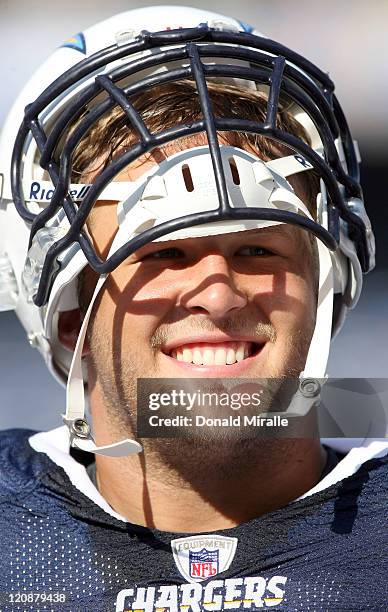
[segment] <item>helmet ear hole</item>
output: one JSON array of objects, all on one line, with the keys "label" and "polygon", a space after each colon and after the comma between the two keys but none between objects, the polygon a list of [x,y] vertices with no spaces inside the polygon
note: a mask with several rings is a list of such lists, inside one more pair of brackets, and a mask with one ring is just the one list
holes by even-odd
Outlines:
[{"label": "helmet ear hole", "polygon": [[[74,352],[76,345],[82,323],[82,318],[80,309],[72,309],[74,310],[60,312],[58,319],[58,338],[61,344],[66,348]],[[85,338],[83,350],[83,355],[89,354],[89,350],[87,338]]]},{"label": "helmet ear hole", "polygon": [[229,163],[232,176],[233,182],[236,185],[240,185],[241,182],[239,173],[235,159],[233,157],[229,158]]},{"label": "helmet ear hole", "polygon": [[193,192],[194,190],[194,185],[192,176],[190,168],[188,164],[184,164],[182,167],[182,173],[186,188],[187,192]]}]

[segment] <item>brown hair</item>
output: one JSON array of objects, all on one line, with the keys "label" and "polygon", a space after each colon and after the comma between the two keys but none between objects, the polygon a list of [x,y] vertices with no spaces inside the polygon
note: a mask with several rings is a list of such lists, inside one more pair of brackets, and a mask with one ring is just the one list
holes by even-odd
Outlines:
[{"label": "brown hair", "polygon": [[[138,141],[138,136],[129,124],[128,120],[121,107],[116,107],[93,126],[79,143],[73,155],[72,174],[72,182],[81,182],[99,173],[119,154]],[[159,133],[178,124],[187,124],[201,119],[203,115],[195,85],[190,81],[182,81],[155,87],[151,90],[131,96],[130,100],[151,133]],[[229,117],[244,118],[263,123],[266,116],[267,101],[265,94],[255,90],[243,89],[230,84],[209,82],[208,88],[215,117]],[[228,144],[250,151],[265,161],[294,153],[283,144],[264,136],[242,132],[223,132],[221,138]],[[319,187],[319,179],[312,170],[300,175],[294,175],[290,180],[296,192],[305,202],[315,219],[315,202]],[[302,126],[287,110],[287,105],[283,103],[279,108],[277,119],[277,127],[298,137],[305,143],[310,144],[309,137]],[[159,148],[162,152],[171,154],[183,149],[200,144],[207,144],[206,134],[200,133],[187,138],[173,141]]]}]

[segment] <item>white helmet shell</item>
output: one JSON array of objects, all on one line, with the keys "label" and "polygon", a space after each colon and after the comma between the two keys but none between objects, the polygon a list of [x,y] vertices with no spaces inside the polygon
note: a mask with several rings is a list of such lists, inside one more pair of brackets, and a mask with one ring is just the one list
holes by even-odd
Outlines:
[{"label": "white helmet shell", "polygon": [[[0,138],[0,175],[2,179],[2,197],[0,207],[0,280],[4,279],[7,291],[0,292],[3,308],[14,307],[27,333],[30,342],[39,349],[52,373],[64,383],[66,379],[72,355],[58,340],[57,326],[58,312],[76,307],[76,293],[75,288],[78,275],[87,262],[77,244],[66,251],[67,263],[56,276],[47,305],[38,307],[26,298],[22,285],[22,278],[30,241],[30,224],[20,217],[14,206],[10,180],[12,149],[11,144],[15,142],[26,107],[65,73],[81,62],[108,47],[121,46],[137,38],[142,31],[156,32],[198,27],[205,22],[210,28],[227,32],[256,32],[237,20],[215,13],[187,7],[154,6],[129,11],[116,15],[97,24],[74,36],[60,46],[32,77],[19,95],[4,125]],[[348,237],[346,224],[342,224],[340,246],[332,257],[334,273],[334,293],[340,296],[341,306],[333,323],[333,334],[338,331],[344,320],[347,310],[355,305],[360,294],[362,283],[362,271],[354,243]],[[25,195],[29,211],[36,214],[45,209],[54,190],[49,188],[44,191],[41,185],[48,179],[47,174],[39,165],[39,151],[35,140],[31,138],[25,145],[23,163],[23,182],[26,186]],[[106,69],[101,68],[94,72],[82,77],[42,111],[40,118],[48,135],[57,120],[76,99],[94,80],[97,73],[103,74]],[[313,151],[323,157],[323,145],[315,124],[296,104],[292,114],[303,125],[310,136]],[[302,169],[295,169],[295,159],[278,166],[268,164],[268,171],[273,172],[269,180],[274,180],[275,173],[286,182],[287,176]],[[327,205],[324,187],[317,203],[322,225],[327,227]],[[345,170],[347,165],[344,157],[341,139],[337,137],[336,146],[341,158],[341,163]],[[235,224],[224,231],[240,231],[241,224]],[[31,184],[39,186],[39,196],[31,191]],[[292,191],[290,187],[286,200],[292,201]],[[118,59],[114,64],[121,65],[125,59]],[[143,186],[145,191],[151,189],[149,184]],[[128,198],[111,198],[124,201]]]}]

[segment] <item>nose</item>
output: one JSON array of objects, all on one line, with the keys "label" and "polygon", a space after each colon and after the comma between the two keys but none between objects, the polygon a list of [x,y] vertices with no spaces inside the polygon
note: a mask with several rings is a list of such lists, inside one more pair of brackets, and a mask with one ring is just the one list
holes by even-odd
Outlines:
[{"label": "nose", "polygon": [[235,277],[230,269],[226,259],[223,255],[213,254],[201,259],[195,266],[191,267],[190,274],[190,285],[192,288],[185,293],[181,300],[182,305],[193,314],[201,313],[206,314],[213,319],[222,319],[233,311],[236,312],[246,306],[248,300],[246,294],[237,288]]}]

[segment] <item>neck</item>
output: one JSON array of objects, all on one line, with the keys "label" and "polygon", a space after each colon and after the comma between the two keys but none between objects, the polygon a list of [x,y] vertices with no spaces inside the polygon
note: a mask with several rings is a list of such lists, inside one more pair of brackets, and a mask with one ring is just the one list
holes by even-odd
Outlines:
[{"label": "neck", "polygon": [[[232,527],[279,508],[296,499],[315,485],[319,480],[325,464],[325,453],[316,437],[278,440],[247,440],[225,445],[189,441],[184,439],[144,441],[144,452],[139,455],[114,459],[100,455],[96,456],[98,489],[112,508],[132,523],[169,532],[197,532],[215,531]],[[98,445],[132,435],[114,428],[104,409],[93,410],[94,434]]]}]

